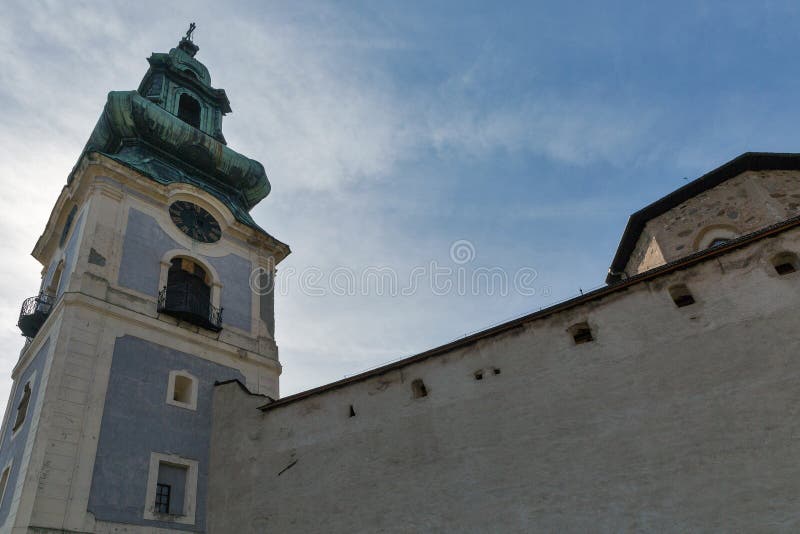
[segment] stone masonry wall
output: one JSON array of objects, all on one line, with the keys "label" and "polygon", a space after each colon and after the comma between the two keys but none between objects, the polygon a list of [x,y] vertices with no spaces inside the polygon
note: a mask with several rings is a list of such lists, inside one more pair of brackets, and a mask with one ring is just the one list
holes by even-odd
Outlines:
[{"label": "stone masonry wall", "polygon": [[800,214],[800,171],[760,171],[744,173],[690,199],[679,206],[649,221],[644,230],[626,268],[626,272],[630,276],[693,253],[702,248],[704,238],[709,231],[728,230],[737,235],[743,235]]}]

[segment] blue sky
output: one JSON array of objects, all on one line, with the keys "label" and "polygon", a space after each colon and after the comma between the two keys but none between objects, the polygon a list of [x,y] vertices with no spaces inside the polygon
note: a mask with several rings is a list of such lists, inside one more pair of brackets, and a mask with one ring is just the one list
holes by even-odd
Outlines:
[{"label": "blue sky", "polygon": [[[226,89],[234,111],[222,124],[230,146],[264,163],[274,190],[252,213],[263,228],[292,246],[293,253],[281,266],[281,273],[392,268],[401,280],[433,261],[452,268],[451,244],[467,239],[476,255],[464,268],[535,269],[534,294],[436,294],[424,285],[410,294],[309,295],[289,280],[276,305],[277,336],[284,368],[283,395],[313,387],[428,348],[601,285],[629,214],[744,151],[797,151],[800,4],[793,2],[351,2],[8,2],[0,18],[0,97],[4,103],[0,132],[0,178],[4,187],[0,224],[5,231],[0,302],[0,338],[7,350],[0,357],[7,378],[23,343],[15,326],[21,300],[36,292],[41,267],[29,255],[50,210],[102,108],[107,91],[135,89],[147,69],[146,56],[173,47],[191,20],[198,24],[195,40],[215,86]],[[11,381],[5,377],[0,392],[5,399]]]}]

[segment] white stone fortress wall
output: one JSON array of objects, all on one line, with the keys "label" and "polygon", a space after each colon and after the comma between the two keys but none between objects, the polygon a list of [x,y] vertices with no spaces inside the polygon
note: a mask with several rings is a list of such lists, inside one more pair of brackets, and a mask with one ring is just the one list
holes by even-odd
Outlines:
[{"label": "white stone fortress wall", "polygon": [[[700,260],[662,270],[598,297],[531,319],[503,332],[470,340],[431,357],[395,366],[267,405],[232,381],[215,390],[209,490],[209,532],[331,533],[336,532],[468,532],[793,531],[800,529],[800,361],[800,272],[778,275],[770,259],[782,252],[800,253],[800,229],[796,226],[728,250],[711,251]],[[669,289],[685,283],[695,303],[677,308]],[[586,322],[593,340],[576,345],[573,327]],[[420,395],[419,379],[428,395]]]}]

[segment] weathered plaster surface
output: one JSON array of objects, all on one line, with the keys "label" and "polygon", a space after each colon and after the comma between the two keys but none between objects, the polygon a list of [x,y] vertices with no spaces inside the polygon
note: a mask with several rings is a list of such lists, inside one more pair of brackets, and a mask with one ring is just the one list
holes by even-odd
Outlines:
[{"label": "weathered plaster surface", "polygon": [[[800,230],[793,230],[684,270],[674,272],[449,353],[261,412],[235,383],[215,389],[208,527],[210,532],[614,532],[797,531],[800,527],[800,448],[796,442],[800,431],[800,366],[796,311],[800,305],[800,272],[779,277],[767,260],[780,250],[800,251]],[[677,309],[667,290],[674,283],[686,283],[697,303]],[[589,321],[595,341],[576,346],[566,330],[580,321]],[[412,399],[411,381],[422,378],[429,396]]]},{"label": "weathered plaster surface", "polygon": [[163,231],[152,217],[132,207],[129,211],[121,261],[119,267],[119,274],[118,283],[122,286],[150,295],[157,295],[160,288],[158,287],[162,256],[166,252],[173,249],[183,248]]},{"label": "weathered plaster surface", "polygon": [[265,325],[270,336],[274,338],[275,330],[274,307],[274,286],[273,277],[263,272],[260,277],[259,288],[262,288],[259,300],[259,315],[261,320]]},{"label": "weathered plaster surface", "polygon": [[[237,378],[243,381],[243,376],[239,371],[133,337],[126,336],[116,340],[96,456],[88,509],[99,520],[113,522],[202,531],[205,527],[206,487],[211,426],[211,400],[214,381]],[[199,465],[196,523],[194,527],[143,520],[151,452],[176,455],[197,461]],[[190,410],[165,403],[170,370],[187,370],[199,380],[197,410]]]},{"label": "weathered plaster surface", "polygon": [[688,200],[679,206],[649,221],[640,237],[626,268],[626,273],[630,276],[696,252],[699,248],[706,232],[716,229],[731,230],[734,234],[743,235],[800,214],[800,171],[748,171]]},{"label": "weathered plaster surface", "polygon": [[251,306],[254,296],[249,284],[250,276],[252,269],[250,261],[235,255],[230,254],[219,258],[207,257],[207,261],[213,265],[220,275],[221,280],[224,285],[222,289],[221,300],[221,305],[223,309],[223,323],[247,331],[251,330]]},{"label": "weathered plaster surface", "polygon": [[81,210],[80,215],[75,223],[64,251],[64,270],[61,276],[57,293],[59,296],[63,293],[69,282],[71,276],[75,268],[80,240],[82,230],[86,212]]}]

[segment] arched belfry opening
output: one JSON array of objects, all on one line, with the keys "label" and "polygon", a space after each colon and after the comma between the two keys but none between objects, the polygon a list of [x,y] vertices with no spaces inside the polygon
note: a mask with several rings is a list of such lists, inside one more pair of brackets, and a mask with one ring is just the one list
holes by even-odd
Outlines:
[{"label": "arched belfry opening", "polygon": [[187,258],[178,257],[173,259],[168,272],[167,291],[167,301],[186,300],[200,311],[207,310],[210,303],[210,281],[208,273],[197,263]]},{"label": "arched belfry opening", "polygon": [[184,257],[176,257],[171,260],[167,275],[167,281],[159,296],[159,312],[174,316],[184,321],[209,329],[217,331],[221,329],[221,318],[222,310],[214,307],[211,301],[211,287],[212,283],[210,275],[204,267],[192,259]]},{"label": "arched belfry opening", "polygon": [[180,95],[178,110],[178,116],[180,119],[196,128],[200,128],[201,116],[201,106],[199,102],[189,94],[184,93]]}]

